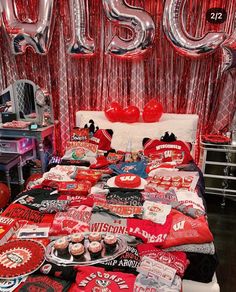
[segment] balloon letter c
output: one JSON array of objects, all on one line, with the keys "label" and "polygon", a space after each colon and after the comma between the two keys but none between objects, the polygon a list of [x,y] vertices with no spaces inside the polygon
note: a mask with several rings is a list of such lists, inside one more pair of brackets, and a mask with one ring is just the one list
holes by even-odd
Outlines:
[{"label": "balloon letter c", "polygon": [[211,53],[222,44],[226,36],[224,33],[220,32],[219,33],[211,32],[200,38],[196,38],[189,35],[185,29],[181,19],[181,15],[185,5],[186,0],[166,0],[165,3],[163,18],[163,27],[165,34],[167,38],[178,52],[182,55],[190,57],[196,57],[203,56],[207,54]]}]

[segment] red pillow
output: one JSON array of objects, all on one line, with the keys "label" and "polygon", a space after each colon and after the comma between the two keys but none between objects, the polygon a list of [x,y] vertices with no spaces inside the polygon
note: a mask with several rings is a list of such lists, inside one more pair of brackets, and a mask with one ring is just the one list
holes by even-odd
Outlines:
[{"label": "red pillow", "polygon": [[208,243],[213,241],[213,236],[209,229],[208,224],[204,216],[199,217],[195,219],[185,215],[182,213],[172,209],[173,218],[172,223],[169,234],[167,236],[165,241],[162,246],[162,248],[166,248],[186,244],[191,244]]},{"label": "red pillow", "polygon": [[175,162],[178,164],[186,164],[193,160],[193,159],[190,152],[190,146],[189,144],[179,140],[171,142],[164,142],[157,139],[148,139],[144,145],[144,155],[149,156],[153,159],[159,160],[160,163],[171,162]]}]

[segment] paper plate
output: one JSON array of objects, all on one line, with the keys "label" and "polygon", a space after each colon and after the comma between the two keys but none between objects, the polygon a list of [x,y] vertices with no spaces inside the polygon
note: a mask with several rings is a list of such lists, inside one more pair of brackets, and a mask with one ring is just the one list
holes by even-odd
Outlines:
[{"label": "paper plate", "polygon": [[[115,176],[111,178],[107,181],[107,186],[110,187],[115,188],[119,188],[115,183]],[[141,183],[139,187],[131,188],[134,189],[142,189],[140,190],[144,189],[144,187],[147,183],[147,181],[145,179],[141,178]]]},{"label": "paper plate", "polygon": [[27,275],[32,273],[38,269],[44,262],[45,250],[44,246],[40,243],[33,240],[13,240],[15,241],[10,241],[1,246],[0,247],[0,279],[12,279],[18,277]]}]

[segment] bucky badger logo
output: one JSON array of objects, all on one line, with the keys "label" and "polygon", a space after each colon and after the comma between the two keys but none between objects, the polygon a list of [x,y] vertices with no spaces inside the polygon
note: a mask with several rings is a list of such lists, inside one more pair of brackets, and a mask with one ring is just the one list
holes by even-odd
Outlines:
[{"label": "bucky badger logo", "polygon": [[96,280],[97,287],[96,285],[92,290],[92,292],[113,292],[108,288],[107,288],[110,284],[112,282],[105,280]]}]

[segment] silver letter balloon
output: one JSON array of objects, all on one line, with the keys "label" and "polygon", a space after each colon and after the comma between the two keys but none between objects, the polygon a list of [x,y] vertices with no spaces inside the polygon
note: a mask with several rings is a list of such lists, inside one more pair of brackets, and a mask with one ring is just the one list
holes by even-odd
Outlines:
[{"label": "silver letter balloon", "polygon": [[21,54],[25,53],[27,47],[29,46],[33,48],[35,52],[42,55],[47,54],[50,46],[54,23],[53,18],[53,0],[39,0],[39,12],[38,19],[36,23],[24,22],[19,21],[17,14],[17,10],[14,9],[13,0],[1,1],[2,15],[2,23],[5,28],[6,32],[10,38],[12,50],[13,54]]},{"label": "silver letter balloon", "polygon": [[155,35],[155,25],[151,16],[147,12],[140,8],[134,7],[129,5],[123,0],[103,0],[103,4],[107,18],[114,23],[119,25],[130,29],[133,33],[132,38],[128,40],[121,38],[118,35],[114,36],[107,49],[106,53],[118,56],[125,57],[132,57],[137,56],[145,52],[153,43]]},{"label": "silver letter balloon", "polygon": [[222,48],[222,73],[231,69],[236,68],[236,29],[229,38],[223,43]]},{"label": "silver letter balloon", "polygon": [[167,38],[179,54],[189,57],[200,57],[212,53],[222,44],[226,37],[225,33],[221,32],[218,33],[212,32],[207,33],[205,36],[198,38],[191,36],[187,32],[184,27],[182,15],[186,0],[166,0],[164,9],[163,18],[163,27],[165,34]]},{"label": "silver letter balloon", "polygon": [[70,12],[72,32],[72,40],[68,50],[68,53],[73,56],[86,55],[90,55],[94,54],[95,48],[94,42],[92,38],[89,36],[88,32],[89,14],[88,9],[87,0],[70,0]]}]

